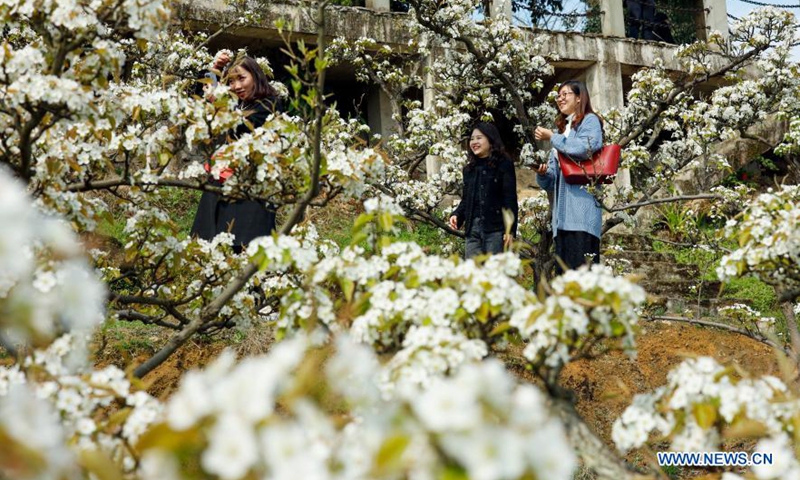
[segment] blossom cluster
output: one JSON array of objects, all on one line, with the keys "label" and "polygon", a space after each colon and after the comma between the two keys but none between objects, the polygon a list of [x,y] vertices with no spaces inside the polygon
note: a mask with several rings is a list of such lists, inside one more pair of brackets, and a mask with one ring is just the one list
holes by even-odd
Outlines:
[{"label": "blossom cluster", "polygon": [[755,310],[747,305],[737,303],[732,305],[721,307],[718,310],[718,314],[722,316],[738,322],[749,329],[753,329],[757,331],[762,331],[775,324],[775,318],[762,315],[759,311]]},{"label": "blossom cluster", "polygon": [[114,366],[94,369],[84,367],[75,370],[69,357],[86,353],[70,334],[57,339],[46,349],[36,350],[19,365],[0,367],[0,411],[5,412],[0,422],[0,433],[10,444],[3,446],[20,457],[11,459],[0,454],[0,472],[14,472],[17,478],[35,478],[58,477],[56,471],[68,477],[76,471],[76,458],[93,455],[118,466],[121,471],[132,473],[138,465],[134,447],[140,438],[162,414],[163,407],[160,402],[145,392],[133,390],[125,372]]},{"label": "blossom cluster", "polygon": [[717,272],[720,280],[727,280],[748,274],[754,274],[767,283],[778,284],[788,288],[800,284],[800,271],[797,266],[800,262],[800,238],[798,234],[798,222],[800,222],[800,188],[795,185],[785,185],[776,191],[771,190],[758,196],[743,213],[741,218],[730,220],[726,226],[726,235],[738,243],[738,248],[721,259]]},{"label": "blossom cluster", "polygon": [[790,438],[800,407],[797,400],[793,399],[786,385],[775,377],[767,376],[756,379],[738,378],[732,369],[724,367],[708,356],[684,361],[667,375],[667,384],[651,393],[639,394],[613,425],[612,438],[620,450],[624,451],[644,445],[653,433],[671,440],[671,449],[678,451],[718,451],[725,431],[733,432],[740,427],[753,432],[760,432],[756,451],[772,453],[775,460],[772,464],[755,465],[751,468],[755,478],[768,480],[800,477],[800,464]]},{"label": "blossom cluster", "polygon": [[550,295],[540,302],[527,305],[513,313],[509,323],[521,333],[529,342],[523,353],[528,360],[535,364],[542,364],[555,368],[565,364],[585,347],[588,338],[623,338],[623,346],[630,354],[635,353],[634,329],[638,319],[638,312],[645,300],[645,292],[641,287],[623,278],[614,276],[609,268],[598,265],[569,270],[552,282]]},{"label": "blossom cluster", "polygon": [[0,233],[0,337],[7,345],[19,342],[31,342],[36,345],[45,345],[66,331],[74,331],[78,335],[86,335],[104,319],[103,297],[105,289],[91,268],[77,239],[66,222],[53,217],[45,217],[33,207],[24,189],[4,168],[0,168],[0,200],[4,207],[0,212],[0,222],[7,226]]},{"label": "blossom cluster", "polygon": [[[431,378],[448,373],[460,364],[487,355],[489,344],[498,341],[502,333],[510,329],[519,333],[528,344],[524,354],[535,368],[558,369],[598,338],[623,338],[627,350],[633,349],[633,328],[637,319],[636,309],[645,301],[642,288],[599,267],[567,273],[553,282],[553,295],[542,300],[517,282],[525,264],[512,252],[468,261],[426,254],[418,244],[395,240],[394,224],[402,220],[392,213],[396,208],[385,198],[369,203],[369,211],[357,220],[353,243],[338,254],[321,259],[308,269],[305,279],[283,291],[273,291],[281,300],[280,312],[275,321],[282,335],[304,329],[316,330],[322,325],[327,332],[348,332],[355,341],[367,344],[382,352],[396,352],[388,379],[399,384],[428,384]],[[397,385],[390,385],[385,387],[392,391]]]},{"label": "blossom cluster", "polygon": [[[371,350],[340,337],[326,351],[311,349],[303,336],[277,344],[268,355],[248,358],[237,363],[230,353],[224,354],[203,372],[190,372],[167,404],[164,421],[143,438],[142,478],[190,478],[193,467],[224,479],[236,479],[256,475],[267,479],[292,477],[341,479],[394,478],[401,472],[417,478],[436,478],[460,470],[473,479],[515,479],[534,474],[537,478],[569,479],[576,462],[559,423],[547,415],[543,397],[534,386],[517,386],[499,362],[467,365],[448,379],[440,379],[424,390],[412,389],[392,399],[382,399],[376,384],[383,371]],[[177,461],[186,453],[199,460],[199,466]],[[329,358],[321,365],[322,354]]]},{"label": "blossom cluster", "polygon": [[523,199],[519,203],[519,224],[522,236],[526,238],[535,239],[537,235],[546,234],[550,227],[550,205],[546,194],[542,189],[531,196]]}]

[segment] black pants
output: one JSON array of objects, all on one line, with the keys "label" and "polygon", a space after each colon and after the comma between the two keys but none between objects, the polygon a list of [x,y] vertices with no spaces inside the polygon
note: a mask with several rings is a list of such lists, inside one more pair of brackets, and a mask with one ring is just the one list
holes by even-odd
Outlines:
[{"label": "black pants", "polygon": [[555,238],[556,270],[557,275],[561,275],[564,271],[559,261],[559,258],[565,264],[568,269],[575,269],[590,262],[593,263],[599,263],[600,257],[600,239],[588,233],[580,231],[567,231],[559,229]]}]

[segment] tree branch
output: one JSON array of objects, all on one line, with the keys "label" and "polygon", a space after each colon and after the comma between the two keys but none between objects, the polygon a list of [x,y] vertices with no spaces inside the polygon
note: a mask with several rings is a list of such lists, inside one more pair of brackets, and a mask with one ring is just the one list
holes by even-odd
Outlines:
[{"label": "tree branch", "polygon": [[621,206],[617,207],[605,208],[608,212],[616,212],[651,205],[684,201],[688,201],[704,199],[722,200],[724,197],[714,194],[699,194],[697,195],[689,195],[654,199]]},{"label": "tree branch", "polygon": [[645,120],[640,123],[627,135],[618,142],[622,148],[637,138],[654,124],[663,112],[671,105],[678,95],[691,89],[714,78],[722,76],[731,70],[741,65],[758,54],[767,49],[768,45],[762,45],[739,57],[730,63],[722,67],[715,71],[686,82],[679,86],[672,89],[665,100],[658,102],[657,106]]},{"label": "tree branch", "polygon": [[781,351],[794,358],[794,356],[790,348],[780,345],[766,337],[758,333],[746,329],[735,327],[731,325],[715,322],[695,319],[686,317],[666,316],[643,316],[642,318],[648,321],[653,321],[657,320],[690,324],[720,329],[745,336],[759,342]]}]

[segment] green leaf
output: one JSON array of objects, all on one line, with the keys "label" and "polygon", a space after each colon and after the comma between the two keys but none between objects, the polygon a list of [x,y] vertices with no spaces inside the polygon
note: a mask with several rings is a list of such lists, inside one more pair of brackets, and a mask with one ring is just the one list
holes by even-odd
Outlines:
[{"label": "green leaf", "polygon": [[353,295],[355,288],[355,284],[352,280],[345,278],[340,277],[339,280],[340,285],[347,301],[350,302],[352,301]]},{"label": "green leaf", "polygon": [[394,222],[393,217],[391,213],[386,211],[381,211],[378,217],[378,223],[380,228],[384,231],[390,231],[392,227]]},{"label": "green leaf", "polygon": [[141,436],[136,446],[137,451],[142,451],[150,449],[160,449],[172,451],[182,448],[188,444],[198,444],[201,440],[202,436],[197,428],[193,428],[185,431],[173,431],[165,422],[152,427]]},{"label": "green leaf", "polygon": [[509,322],[506,321],[499,324],[493,328],[489,334],[490,337],[502,334],[508,331],[512,328]]},{"label": "green leaf", "polygon": [[370,222],[374,219],[374,214],[363,213],[365,214],[358,215],[360,216],[355,220],[352,231],[354,233],[358,231],[365,225]]},{"label": "green leaf", "polygon": [[457,466],[447,466],[441,473],[438,480],[469,480],[469,477],[464,469]]},{"label": "green leaf", "polygon": [[110,430],[122,425],[127,419],[133,411],[131,408],[125,408],[116,412],[110,417],[106,423],[106,428]]},{"label": "green leaf", "polygon": [[386,439],[381,446],[376,456],[375,463],[376,470],[382,472],[391,471],[399,467],[403,454],[406,450],[410,442],[409,436],[403,435],[395,435]]},{"label": "green leaf", "polygon": [[490,311],[490,307],[488,303],[484,302],[476,312],[475,314],[477,318],[480,323],[486,323],[488,319]]},{"label": "green leaf", "polygon": [[123,480],[122,473],[112,460],[108,456],[107,454],[100,450],[87,450],[80,450],[79,458],[79,462],[83,468],[92,474],[93,478],[100,480]]},{"label": "green leaf", "polygon": [[355,233],[351,237],[350,241],[350,245],[357,245],[366,240],[368,236],[364,231],[359,231]]},{"label": "green leaf", "polygon": [[717,409],[711,403],[702,403],[700,404],[695,404],[693,408],[693,414],[698,424],[702,429],[706,430],[713,426],[717,418]]}]

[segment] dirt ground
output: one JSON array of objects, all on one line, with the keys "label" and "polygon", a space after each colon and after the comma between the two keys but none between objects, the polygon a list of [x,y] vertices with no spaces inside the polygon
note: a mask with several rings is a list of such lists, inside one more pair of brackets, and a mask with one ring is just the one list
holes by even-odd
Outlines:
[{"label": "dirt ground", "polygon": [[567,366],[562,373],[562,383],[575,392],[578,411],[606,441],[610,442],[610,432],[612,423],[630,403],[633,395],[651,390],[666,383],[667,373],[685,359],[700,356],[710,356],[725,364],[736,364],[756,376],[768,374],[780,377],[776,354],[770,347],[741,335],[718,330],[688,325],[662,322],[647,322],[637,338],[638,353],[636,358],[632,360],[621,351],[612,351],[591,360],[579,360]]}]

